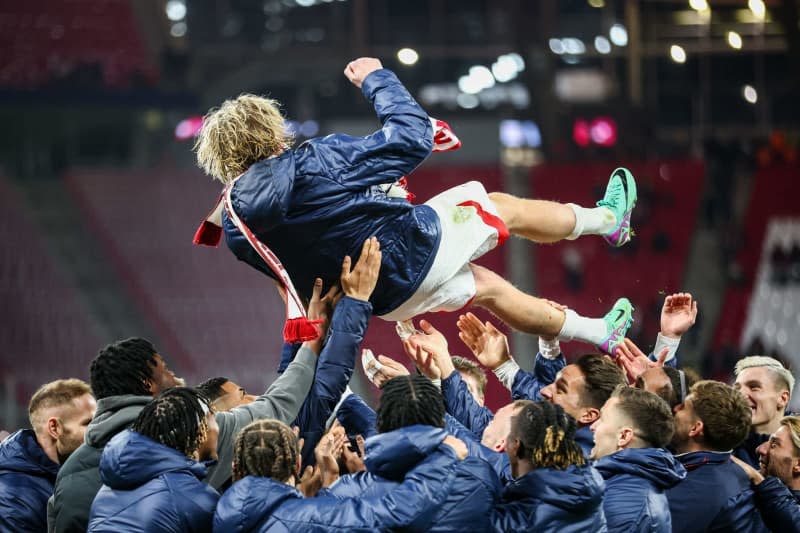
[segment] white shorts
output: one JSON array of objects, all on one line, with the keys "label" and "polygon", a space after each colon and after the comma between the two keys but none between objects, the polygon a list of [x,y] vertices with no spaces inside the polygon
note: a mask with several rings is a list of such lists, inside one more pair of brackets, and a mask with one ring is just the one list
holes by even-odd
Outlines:
[{"label": "white shorts", "polygon": [[431,268],[413,295],[396,309],[379,317],[388,321],[404,321],[423,313],[435,311],[455,311],[467,306],[476,294],[475,282],[469,263],[501,244],[508,236],[508,231],[482,184],[475,180],[442,192],[425,203],[435,211],[439,218],[441,229],[440,243]]}]

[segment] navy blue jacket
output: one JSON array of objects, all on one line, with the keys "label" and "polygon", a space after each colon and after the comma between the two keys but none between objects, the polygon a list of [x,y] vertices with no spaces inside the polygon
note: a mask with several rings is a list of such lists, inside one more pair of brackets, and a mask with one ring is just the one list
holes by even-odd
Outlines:
[{"label": "navy blue jacket", "polygon": [[90,514],[88,532],[103,532],[116,533],[165,531],[202,532],[211,531],[213,513],[219,497],[218,492],[201,481],[208,474],[205,464],[190,459],[181,453],[131,430],[126,430],[113,437],[103,450],[100,463],[100,475],[104,484],[93,501]]},{"label": "navy blue jacket", "polygon": [[767,527],[773,532],[788,533],[800,532],[800,491],[792,491],[777,478],[770,476],[754,487],[756,504]]},{"label": "navy blue jacket", "polygon": [[446,413],[445,418],[445,428],[448,433],[462,440],[467,445],[469,456],[479,458],[490,464],[504,486],[514,479],[511,473],[509,458],[505,452],[497,452],[482,445],[480,440],[471,432],[450,415]]},{"label": "navy blue jacket", "polygon": [[566,361],[562,353],[554,359],[547,359],[538,352],[535,361],[534,368],[532,373],[520,369],[515,376],[511,391],[513,400],[526,399],[534,401],[538,401],[542,399],[540,393],[542,388],[554,382],[558,372],[566,366]]},{"label": "navy blue jacket", "polygon": [[[403,428],[373,437],[366,442],[366,456],[365,463],[368,471],[342,477],[328,490],[330,495],[341,497],[383,496],[397,486],[407,472],[436,449],[447,433],[444,429],[418,425]],[[482,532],[490,528],[489,515],[500,495],[502,488],[498,476],[487,462],[477,457],[468,457],[457,465],[455,480],[447,498],[434,514],[428,531],[435,532],[471,531]]]},{"label": "navy blue jacket", "polygon": [[760,445],[769,440],[770,436],[769,434],[764,434],[751,431],[743,442],[733,450],[733,455],[745,462],[757,470],[760,469],[759,456],[756,450]]},{"label": "navy blue jacket", "polygon": [[643,448],[639,449],[625,449],[601,458],[594,465],[606,482],[606,490],[603,507],[610,532],[646,532],[671,533],[672,525],[669,504],[664,491],[674,486],[685,478],[686,471],[670,452],[662,448]]},{"label": "navy blue jacket", "polygon": [[[233,208],[245,224],[278,256],[300,294],[308,298],[316,277],[321,277],[327,286],[339,281],[343,256],[358,257],[364,240],[375,235],[381,243],[382,258],[381,275],[371,299],[376,316],[386,314],[410,298],[430,268],[441,237],[439,220],[433,209],[425,205],[413,205],[403,198],[389,198],[380,186],[390,184],[413,171],[432,152],[433,132],[428,115],[416,102],[391,71],[381,69],[368,75],[362,85],[362,93],[372,103],[383,128],[365,138],[336,134],[310,140],[275,157],[255,163],[236,181],[231,193]],[[268,275],[273,275],[228,217],[223,213],[223,227],[228,245],[236,257]]]},{"label": "navy blue jacket", "polygon": [[303,403],[294,424],[300,428],[300,437],[304,439],[302,455],[304,465],[314,464],[314,449],[325,432],[327,421],[345,390],[353,374],[355,359],[367,328],[372,309],[370,303],[345,296],[338,303],[333,313],[327,337],[317,362],[314,380],[310,391]]},{"label": "navy blue jacket", "polygon": [[483,431],[495,415],[487,407],[478,405],[458,371],[454,371],[446,378],[441,380],[441,389],[447,412],[458,420],[467,430],[471,431],[479,441],[482,437]]},{"label": "navy blue jacket", "polygon": [[544,468],[534,470],[507,485],[503,494],[501,502],[491,514],[495,532],[556,532],[560,533],[583,532],[602,532],[607,531],[603,508],[603,495],[605,488],[603,480],[599,473],[590,465],[580,466],[573,465],[564,470]]},{"label": "navy blue jacket", "polygon": [[339,406],[336,415],[339,422],[344,428],[347,434],[352,437],[359,435],[366,439],[377,434],[376,425],[376,413],[359,395],[352,393],[346,397]]},{"label": "navy blue jacket", "polygon": [[700,451],[681,454],[676,456],[687,471],[687,477],[667,492],[672,520],[672,525],[675,532],[697,532],[708,531],[731,532],[761,532],[767,530],[756,508],[750,481],[744,471],[730,459],[731,452],[720,452]]},{"label": "navy blue jacket", "polygon": [[46,516],[48,499],[52,494],[59,466],[48,457],[37,441],[33,430],[27,429],[18,431],[6,438],[0,445],[0,520],[0,532],[38,532],[47,530]]},{"label": "navy blue jacket", "polygon": [[442,445],[425,460],[409,472],[404,481],[383,497],[370,496],[346,499],[327,496],[304,498],[295,488],[271,478],[248,476],[236,482],[221,497],[214,515],[213,530],[220,533],[267,532],[295,533],[380,531],[401,527],[406,531],[426,531],[431,518],[450,493],[458,461],[454,452],[448,446]]},{"label": "navy blue jacket", "polygon": [[[442,393],[445,400],[447,412],[453,416],[480,440],[485,428],[493,418],[493,413],[487,408],[478,404],[473,398],[459,372],[456,371],[442,381]],[[527,399],[537,401],[541,399],[539,392],[541,388],[553,382],[557,373],[566,365],[563,354],[554,359],[549,359],[537,354],[532,374],[521,369],[516,374],[512,388],[512,400]]]}]

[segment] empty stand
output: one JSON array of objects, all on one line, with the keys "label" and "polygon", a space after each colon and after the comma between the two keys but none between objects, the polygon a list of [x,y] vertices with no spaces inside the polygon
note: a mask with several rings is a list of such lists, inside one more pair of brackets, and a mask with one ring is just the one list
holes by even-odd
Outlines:
[{"label": "empty stand", "polygon": [[88,364],[95,355],[100,343],[79,298],[79,287],[75,287],[50,256],[37,226],[27,218],[22,198],[7,179],[0,175],[0,239],[3,243],[0,253],[0,317],[2,324],[0,328],[0,370],[15,389],[17,403],[25,406],[38,385],[57,378],[76,377],[88,380]]}]

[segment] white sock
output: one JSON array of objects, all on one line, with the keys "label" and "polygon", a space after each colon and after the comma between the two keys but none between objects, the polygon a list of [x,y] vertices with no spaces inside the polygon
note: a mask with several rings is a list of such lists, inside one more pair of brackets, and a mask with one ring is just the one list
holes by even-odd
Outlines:
[{"label": "white sock", "polygon": [[597,346],[604,341],[607,335],[607,328],[605,322],[602,318],[598,319],[582,317],[569,308],[566,312],[565,321],[559,334],[558,338],[565,341],[576,340],[588,342]]},{"label": "white sock", "polygon": [[609,208],[605,207],[584,208],[575,204],[570,203],[566,204],[574,211],[576,219],[576,224],[574,230],[567,238],[569,240],[574,240],[583,235],[603,235],[608,233],[613,230],[617,223],[615,214]]}]

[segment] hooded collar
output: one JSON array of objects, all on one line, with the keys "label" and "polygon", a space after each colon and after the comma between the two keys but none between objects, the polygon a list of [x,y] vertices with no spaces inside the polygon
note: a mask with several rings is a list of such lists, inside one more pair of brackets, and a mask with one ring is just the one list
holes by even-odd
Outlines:
[{"label": "hooded collar", "polygon": [[304,498],[294,487],[267,477],[247,476],[233,484],[223,495],[217,505],[214,520],[214,530],[231,532],[246,531],[254,531],[285,501],[291,499],[300,499]]},{"label": "hooded collar", "polygon": [[643,478],[654,484],[658,489],[665,490],[675,485],[685,478],[686,471],[682,464],[670,453],[662,448],[628,448],[606,456],[599,459],[594,466],[606,480],[618,475],[626,474]]},{"label": "hooded collar", "polygon": [[205,464],[191,459],[176,450],[161,444],[145,436],[131,430],[125,430],[112,438],[103,450],[99,466],[101,478],[105,484],[114,489],[131,490],[167,472],[178,472],[190,474],[200,480],[207,476],[207,468]]},{"label": "hooded collar", "polygon": [[448,434],[444,429],[431,426],[419,425],[413,425],[382,434],[376,435],[368,439],[365,444],[365,464],[369,472],[383,478],[395,480],[402,480],[406,473],[436,449]]},{"label": "hooded collar", "polygon": [[684,467],[688,472],[705,465],[715,465],[724,464],[730,461],[732,451],[719,452],[713,451],[695,451],[675,455],[675,457]]},{"label": "hooded collar", "polygon": [[85,433],[85,443],[93,447],[101,448],[115,435],[132,424],[138,416],[143,407],[153,400],[153,396],[121,395],[104,397],[97,401],[97,407],[96,412]]},{"label": "hooded collar", "polygon": [[589,509],[601,505],[605,488],[605,484],[600,474],[592,467],[588,465],[581,466],[571,465],[563,470],[551,468],[541,468],[533,470],[527,474],[511,482],[506,488],[502,498],[507,501],[522,500],[533,498],[554,506],[572,511]]},{"label": "hooded collar", "polygon": [[0,471],[15,472],[22,474],[46,478],[52,483],[54,483],[60,467],[48,457],[37,441],[34,430],[29,429],[17,431],[0,444]]}]

